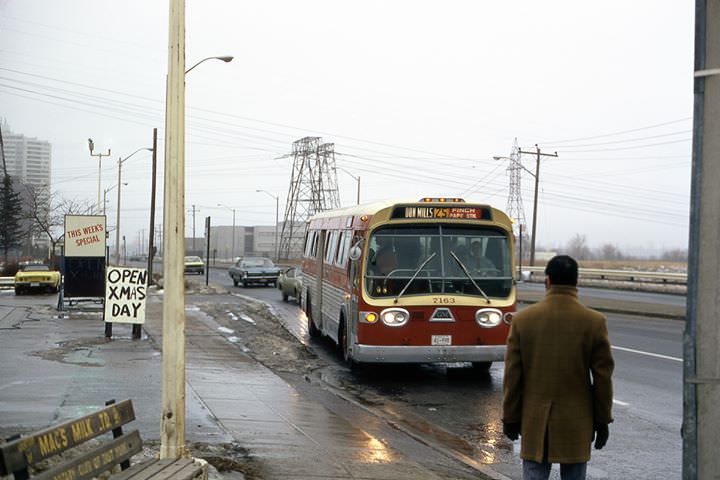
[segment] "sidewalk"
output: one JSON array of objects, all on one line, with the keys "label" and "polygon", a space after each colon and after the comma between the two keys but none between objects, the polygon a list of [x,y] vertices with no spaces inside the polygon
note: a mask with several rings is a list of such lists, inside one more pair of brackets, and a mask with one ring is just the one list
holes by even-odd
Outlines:
[{"label": "sidewalk", "polygon": [[[235,441],[247,449],[258,465],[261,477],[269,479],[362,479],[393,480],[436,479],[443,478],[398,452],[381,438],[376,438],[366,431],[353,425],[309,397],[302,394],[267,368],[256,362],[226,337],[217,333],[220,326],[202,312],[190,308],[187,312],[187,384],[201,398],[208,409]],[[161,344],[160,304],[151,304],[149,308],[149,319],[144,328],[156,343]]]},{"label": "sidewalk", "polygon": [[[242,471],[248,479],[371,479],[384,480],[486,478],[399,432],[377,418],[355,414],[343,417],[334,412],[349,410],[351,405],[326,392],[339,404],[334,411],[323,405],[315,386],[309,384],[300,391],[243,352],[241,346],[225,335],[213,319],[188,303],[186,314],[187,338],[186,363],[186,438],[190,447],[197,449],[199,445],[237,445],[242,457],[233,465],[233,458],[220,458],[219,463],[229,465],[231,470],[215,478],[240,479]],[[137,418],[133,424],[153,452],[157,449],[161,400],[161,298],[153,295],[147,305],[146,337],[139,341],[131,341],[129,325],[115,324],[113,341],[105,342],[100,314],[81,312],[60,315],[52,307],[14,308],[0,307],[0,437],[35,430],[76,417],[103,406],[107,399],[133,399]],[[222,448],[207,449],[213,456],[222,456]],[[400,451],[413,453],[412,459]]]}]

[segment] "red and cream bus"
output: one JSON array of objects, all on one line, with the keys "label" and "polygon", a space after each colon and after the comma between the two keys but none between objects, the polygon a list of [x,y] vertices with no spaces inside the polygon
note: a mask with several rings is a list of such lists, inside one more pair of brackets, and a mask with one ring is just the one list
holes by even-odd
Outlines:
[{"label": "red and cream bus", "polygon": [[302,260],[303,286],[301,302],[308,319],[308,329],[311,336],[327,335],[340,346],[346,362],[351,366],[361,363],[408,363],[471,362],[478,368],[487,369],[493,361],[503,360],[506,340],[516,303],[512,224],[506,213],[486,205],[465,203],[462,199],[426,198],[418,202],[376,203],[323,212],[310,218]]}]

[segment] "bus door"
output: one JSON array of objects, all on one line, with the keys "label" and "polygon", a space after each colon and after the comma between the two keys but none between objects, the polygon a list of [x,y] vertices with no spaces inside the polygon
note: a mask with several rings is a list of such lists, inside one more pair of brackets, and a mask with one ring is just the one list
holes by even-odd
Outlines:
[{"label": "bus door", "polygon": [[323,299],[324,263],[324,259],[326,244],[327,230],[319,230],[318,233],[316,253],[315,259],[316,267],[316,277],[315,288],[312,294],[312,314],[315,325],[319,330],[324,332],[323,313]]},{"label": "bus door", "polygon": [[[349,336],[348,341],[352,346],[357,340],[357,324],[359,316],[358,312],[359,310],[358,306],[360,287],[360,275],[362,258],[361,257],[361,248],[362,242],[360,241],[362,237],[354,236],[351,245],[351,251],[348,255],[348,289],[350,293],[350,299],[348,303],[348,317],[346,320],[347,331]],[[352,250],[353,246],[357,246],[357,249],[354,253]]]}]

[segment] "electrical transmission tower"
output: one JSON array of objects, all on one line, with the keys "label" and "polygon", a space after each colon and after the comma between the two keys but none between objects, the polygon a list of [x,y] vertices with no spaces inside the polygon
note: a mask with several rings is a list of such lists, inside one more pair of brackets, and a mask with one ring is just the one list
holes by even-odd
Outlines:
[{"label": "electrical transmission tower", "polygon": [[293,165],[280,241],[279,252],[280,258],[288,259],[294,254],[299,254],[302,250],[307,220],[318,212],[339,207],[340,205],[335,164],[334,147],[332,143],[323,144],[321,137],[305,137],[294,142],[292,146]]},{"label": "electrical transmission tower", "polygon": [[506,209],[508,216],[515,221],[517,225],[526,225],[526,221],[522,197],[521,187],[522,167],[520,155],[520,149],[516,138],[513,145],[509,159],[507,170],[509,178],[509,190]]}]

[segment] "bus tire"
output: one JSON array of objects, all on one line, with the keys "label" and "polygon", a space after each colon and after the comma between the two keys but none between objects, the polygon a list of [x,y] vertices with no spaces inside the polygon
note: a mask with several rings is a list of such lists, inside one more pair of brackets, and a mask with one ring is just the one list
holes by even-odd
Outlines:
[{"label": "bus tire", "polygon": [[321,337],[321,332],[317,327],[313,319],[312,310],[312,306],[310,297],[306,297],[306,314],[308,325],[308,333],[311,338],[316,339]]},{"label": "bus tire", "polygon": [[485,362],[474,362],[473,361],[472,366],[475,371],[479,373],[485,374],[489,373],[489,371],[491,367],[493,362],[487,361]]},{"label": "bus tire", "polygon": [[344,362],[351,371],[355,371],[359,369],[359,363],[353,359],[349,348],[349,344],[346,324],[345,319],[341,317],[338,337],[339,341],[339,345]]}]

